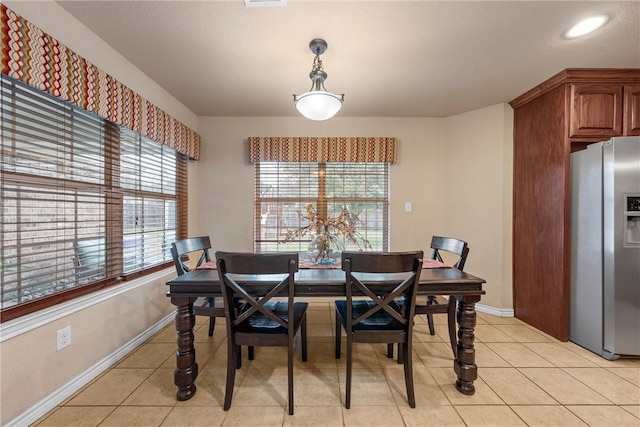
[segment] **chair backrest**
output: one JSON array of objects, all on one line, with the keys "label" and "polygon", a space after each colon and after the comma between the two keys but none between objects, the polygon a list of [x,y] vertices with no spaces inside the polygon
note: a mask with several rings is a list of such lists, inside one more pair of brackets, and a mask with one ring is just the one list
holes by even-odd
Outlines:
[{"label": "chair backrest", "polygon": [[454,238],[449,237],[433,236],[432,238],[431,245],[432,253],[431,258],[438,261],[443,262],[443,261],[440,251],[449,252],[458,255],[458,259],[452,266],[462,271],[464,267],[469,251],[469,248],[467,242]]},{"label": "chair backrest", "polygon": [[[261,314],[283,328],[289,329],[288,319],[294,319],[295,274],[298,270],[299,256],[297,252],[259,253],[246,253],[217,251],[215,255],[220,284],[227,318],[228,333],[232,333],[254,314]],[[243,283],[243,275],[251,275],[253,280],[259,280],[267,286],[266,290],[259,295],[252,294],[252,284]],[[276,305],[272,303],[268,304],[273,297],[282,296],[283,292],[287,294],[288,308],[286,316],[281,310],[275,310]],[[242,310],[237,304],[245,305]]]},{"label": "chair backrest", "polygon": [[[211,248],[210,238],[207,235],[202,237],[188,238],[174,242],[171,246],[171,252],[178,275],[181,275],[199,266],[203,263],[211,260],[209,252]],[[197,261],[194,267],[190,268],[186,263],[186,255],[193,253],[194,252],[199,252]]]},{"label": "chair backrest", "polygon": [[[411,252],[342,252],[342,268],[346,273],[347,318],[348,330],[359,323],[376,325],[376,313],[382,310],[387,313],[404,326],[409,333],[413,323],[417,286],[422,268],[422,259],[424,255],[421,250]],[[353,297],[364,295],[374,302],[373,306],[364,313],[360,313],[354,318],[352,310]],[[404,310],[394,302],[397,298],[402,298],[407,302]]]}]

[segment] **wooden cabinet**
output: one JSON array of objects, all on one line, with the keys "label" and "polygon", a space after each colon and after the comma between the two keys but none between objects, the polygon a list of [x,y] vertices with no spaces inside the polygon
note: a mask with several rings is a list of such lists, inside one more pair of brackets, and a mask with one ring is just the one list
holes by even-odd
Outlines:
[{"label": "wooden cabinet", "polygon": [[561,341],[568,341],[570,274],[570,152],[584,148],[590,143],[607,140],[614,136],[640,135],[640,69],[566,69],[510,102],[514,110],[513,240],[513,292],[515,316]]},{"label": "wooden cabinet", "polygon": [[602,137],[609,138],[615,136],[640,135],[640,85],[589,83],[569,84],[570,114],[570,121],[569,138],[579,139],[581,137]]}]

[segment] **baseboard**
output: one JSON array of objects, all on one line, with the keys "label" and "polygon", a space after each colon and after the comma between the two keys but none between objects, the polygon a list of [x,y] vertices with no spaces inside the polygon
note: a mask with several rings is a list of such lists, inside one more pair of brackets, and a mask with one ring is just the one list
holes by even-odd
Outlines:
[{"label": "baseboard", "polygon": [[514,309],[498,308],[480,304],[475,304],[475,308],[477,312],[485,313],[488,314],[499,317],[514,317]]},{"label": "baseboard", "polygon": [[171,313],[114,352],[107,356],[97,363],[28,409],[21,415],[12,420],[5,425],[9,427],[14,426],[16,427],[30,425],[46,414],[83,387],[115,364],[174,320],[175,313]]}]

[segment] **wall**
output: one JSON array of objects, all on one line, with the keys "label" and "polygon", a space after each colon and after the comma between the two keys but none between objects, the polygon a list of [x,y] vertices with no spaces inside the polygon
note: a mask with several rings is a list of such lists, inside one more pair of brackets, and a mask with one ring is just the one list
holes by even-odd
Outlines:
[{"label": "wall", "polygon": [[[444,119],[430,118],[355,118],[336,117],[326,122],[313,122],[300,117],[243,118],[201,117],[198,125],[203,141],[201,161],[189,164],[190,202],[189,209],[190,235],[211,235],[214,249],[249,251],[253,249],[253,166],[247,162],[247,136],[392,136],[398,138],[398,162],[390,167],[390,220],[391,250],[429,249],[431,235],[449,235],[467,240],[471,248],[466,270],[487,280],[487,294],[480,303],[508,313],[511,306],[511,178],[512,112],[508,104],[500,104]],[[404,204],[412,201],[412,212],[404,213]]]},{"label": "wall", "polygon": [[513,110],[506,104],[499,104],[444,119],[445,125],[445,188],[446,196],[443,202],[445,217],[444,231],[446,235],[459,236],[469,243],[470,252],[465,270],[484,278],[487,282],[481,304],[502,309],[512,309],[512,173]]},{"label": "wall", "polygon": [[[92,370],[93,375],[113,362],[114,351],[125,348],[151,328],[170,317],[174,309],[165,293],[164,283],[175,275],[175,270],[169,269],[164,272],[90,295],[92,302],[81,298],[83,305],[77,311],[69,310],[65,313],[66,305],[56,306],[56,316],[42,316],[50,312],[41,312],[3,323],[0,327],[1,337],[0,424],[3,425],[28,412],[29,408],[48,400],[54,404],[56,395],[62,388],[81,387],[78,377]],[[55,2],[3,2],[7,6],[98,66],[187,125],[197,130],[197,117],[169,94],[67,13]],[[56,330],[66,326],[72,326],[72,345],[56,353]]]}]

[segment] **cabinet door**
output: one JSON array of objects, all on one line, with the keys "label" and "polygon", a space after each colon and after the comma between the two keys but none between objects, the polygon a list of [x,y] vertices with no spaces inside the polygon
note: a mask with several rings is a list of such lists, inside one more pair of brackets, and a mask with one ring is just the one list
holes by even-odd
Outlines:
[{"label": "cabinet door", "polygon": [[569,137],[606,137],[619,136],[623,134],[623,117],[622,113],[623,103],[623,86],[619,84],[570,84],[570,122]]},{"label": "cabinet door", "polygon": [[626,85],[624,89],[625,103],[625,108],[624,135],[640,135],[640,85]]}]

